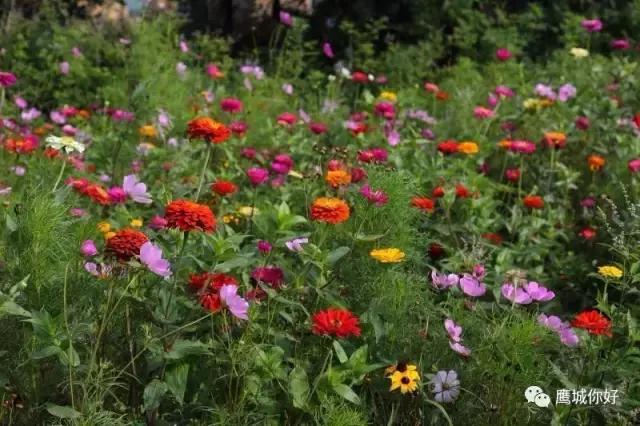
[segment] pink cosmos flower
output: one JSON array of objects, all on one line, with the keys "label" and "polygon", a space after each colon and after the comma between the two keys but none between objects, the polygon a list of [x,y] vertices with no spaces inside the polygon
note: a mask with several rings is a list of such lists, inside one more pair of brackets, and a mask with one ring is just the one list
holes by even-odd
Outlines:
[{"label": "pink cosmos flower", "polygon": [[334,58],[335,55],[331,45],[329,42],[324,42],[322,46],[322,50],[324,55],[328,58]]},{"label": "pink cosmos flower", "polygon": [[581,26],[588,32],[598,32],[602,30],[603,26],[602,21],[598,19],[592,19],[588,20],[584,20],[581,22]]},{"label": "pink cosmos flower", "polygon": [[367,184],[361,188],[360,193],[362,195],[371,203],[378,207],[383,205],[388,202],[388,196],[384,191],[380,190],[372,190],[370,186]]},{"label": "pink cosmos flower", "polygon": [[561,342],[565,345],[571,347],[576,346],[579,342],[579,338],[572,329],[570,324],[568,322],[564,322],[558,317],[554,315],[547,316],[546,314],[542,313],[537,318],[538,323],[542,326],[550,329],[557,333]]},{"label": "pink cosmos flower", "polygon": [[189,47],[186,41],[182,40],[181,40],[179,44],[179,47],[182,52],[185,53],[189,52]]},{"label": "pink cosmos flower", "polygon": [[71,52],[74,57],[78,57],[82,56],[82,53],[80,49],[76,46],[74,46],[71,50]]},{"label": "pink cosmos flower", "polygon": [[294,89],[293,90],[293,85],[289,83],[284,83],[281,88],[284,93],[290,96],[293,95]]},{"label": "pink cosmos flower", "polygon": [[227,307],[231,314],[240,319],[248,320],[248,313],[249,303],[243,298],[237,294],[238,286],[226,284],[219,289],[219,295],[223,306]]},{"label": "pink cosmos flower", "polygon": [[440,290],[446,289],[457,285],[460,279],[457,274],[443,274],[445,273],[439,274],[436,270],[432,270],[431,275],[432,286]]},{"label": "pink cosmos flower", "polygon": [[171,276],[170,263],[162,257],[162,252],[161,248],[148,241],[141,246],[140,251],[140,260],[149,270],[155,274],[165,278]]},{"label": "pink cosmos flower", "polygon": [[66,75],[69,73],[70,69],[70,64],[66,61],[64,61],[59,64],[59,70],[61,74]]},{"label": "pink cosmos flower", "polygon": [[472,351],[461,343],[457,342],[449,341],[449,345],[452,350],[464,357],[466,357],[470,356],[471,352]]},{"label": "pink cosmos flower", "polygon": [[485,294],[487,289],[484,283],[480,282],[475,276],[468,274],[464,274],[462,278],[460,278],[459,285],[463,293],[469,296],[474,297],[479,297]]},{"label": "pink cosmos flower", "polygon": [[20,109],[25,109],[28,105],[27,101],[23,98],[19,96],[17,96],[14,98],[14,102],[16,106]]},{"label": "pink cosmos flower", "polygon": [[530,304],[535,301],[540,302],[549,301],[555,297],[555,293],[536,282],[532,281],[521,287],[514,287],[514,285],[510,283],[505,283],[501,288],[501,292],[504,297],[514,303],[522,305]]},{"label": "pink cosmos flower", "polygon": [[98,252],[94,242],[91,240],[85,240],[81,245],[80,251],[82,255],[86,257],[90,257],[95,256]]},{"label": "pink cosmos flower", "polygon": [[266,182],[269,176],[269,170],[262,168],[254,167],[247,170],[246,173],[252,185],[257,186]]},{"label": "pink cosmos flower", "polygon": [[454,322],[452,319],[446,319],[444,322],[444,326],[451,341],[456,342],[461,342],[462,327]]},{"label": "pink cosmos flower", "polygon": [[285,245],[290,251],[298,253],[303,251],[304,249],[304,245],[308,244],[310,240],[306,237],[298,237],[291,240],[285,242]]},{"label": "pink cosmos flower", "polygon": [[147,192],[147,188],[145,184],[139,181],[136,175],[126,175],[123,180],[123,189],[126,194],[135,202],[143,204],[149,204],[152,202],[151,195]]}]

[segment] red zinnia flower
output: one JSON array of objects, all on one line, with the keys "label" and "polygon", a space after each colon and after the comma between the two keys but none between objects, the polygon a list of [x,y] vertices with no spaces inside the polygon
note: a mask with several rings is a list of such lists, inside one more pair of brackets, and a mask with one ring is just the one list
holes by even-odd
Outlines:
[{"label": "red zinnia flower", "polygon": [[445,195],[445,191],[443,187],[442,186],[438,186],[434,188],[432,192],[432,197],[436,198],[440,198],[444,196]]},{"label": "red zinnia flower", "polygon": [[595,238],[597,234],[597,231],[593,228],[589,226],[584,227],[579,233],[580,236],[586,240],[591,240]]},{"label": "red zinnia flower", "polygon": [[435,202],[431,199],[427,197],[413,197],[411,201],[411,205],[424,211],[429,213],[433,212],[433,211],[435,207]]},{"label": "red zinnia flower", "polygon": [[279,267],[271,266],[266,266],[262,267],[258,267],[252,272],[251,276],[253,280],[264,283],[268,284],[274,288],[279,288],[284,281],[284,275],[283,271]]},{"label": "red zinnia flower", "polygon": [[209,290],[218,291],[224,284],[230,284],[238,286],[238,282],[235,277],[222,273],[203,272],[198,274],[191,274],[189,278],[189,287],[195,291],[203,290]]},{"label": "red zinnia flower", "polygon": [[312,319],[313,323],[312,332],[317,335],[345,338],[351,336],[360,336],[361,330],[360,330],[358,317],[354,315],[351,311],[344,309],[329,308],[315,314]]},{"label": "red zinnia flower", "polygon": [[175,200],[168,204],[165,210],[165,217],[168,228],[177,228],[183,231],[190,231],[199,230],[205,232],[211,232],[215,230],[216,226],[216,221],[212,212],[208,206],[185,200]]},{"label": "red zinnia flower", "polygon": [[457,184],[456,187],[456,196],[459,198],[466,198],[470,196],[471,195],[468,189],[462,184]]},{"label": "red zinnia flower", "polygon": [[215,293],[206,293],[201,295],[199,300],[202,307],[209,311],[214,313],[220,311],[222,307],[221,300],[219,294]]},{"label": "red zinnia flower", "polygon": [[352,74],[352,81],[359,83],[368,83],[369,79],[367,74],[361,71],[354,71]]},{"label": "red zinnia flower", "polygon": [[208,117],[198,117],[189,121],[187,127],[187,133],[190,138],[196,139],[200,138],[212,143],[217,144],[221,143],[229,139],[231,132],[225,125],[214,120]]},{"label": "red zinnia flower", "polygon": [[115,234],[107,240],[106,245],[107,251],[113,254],[119,259],[123,261],[128,261],[133,257],[139,255],[141,246],[149,240],[146,235],[140,231],[128,228],[126,228],[116,232]]},{"label": "red zinnia flower", "polygon": [[211,190],[217,194],[221,196],[232,194],[236,192],[238,188],[236,185],[229,181],[223,180],[218,180],[211,185]]},{"label": "red zinnia flower", "polygon": [[604,335],[608,337],[612,336],[612,321],[596,310],[592,309],[583,311],[576,315],[571,324],[574,328],[581,328],[594,335]]},{"label": "red zinnia flower", "polygon": [[524,206],[533,209],[542,209],[544,206],[544,201],[542,197],[535,195],[531,195],[529,196],[525,196],[522,201],[523,201]]},{"label": "red zinnia flower", "polygon": [[458,150],[458,144],[456,141],[452,140],[447,140],[438,144],[437,148],[439,152],[443,153],[444,154],[452,154],[457,152]]}]

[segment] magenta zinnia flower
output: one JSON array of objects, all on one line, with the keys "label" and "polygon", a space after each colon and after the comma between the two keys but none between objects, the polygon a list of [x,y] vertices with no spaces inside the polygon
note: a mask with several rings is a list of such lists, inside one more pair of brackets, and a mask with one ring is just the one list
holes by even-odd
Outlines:
[{"label": "magenta zinnia flower", "polygon": [[17,81],[17,77],[12,73],[10,72],[0,71],[0,87],[4,88],[13,86]]},{"label": "magenta zinnia flower", "polygon": [[590,20],[584,20],[581,22],[581,26],[588,32],[599,32],[603,27],[602,21],[598,19],[592,19]]}]

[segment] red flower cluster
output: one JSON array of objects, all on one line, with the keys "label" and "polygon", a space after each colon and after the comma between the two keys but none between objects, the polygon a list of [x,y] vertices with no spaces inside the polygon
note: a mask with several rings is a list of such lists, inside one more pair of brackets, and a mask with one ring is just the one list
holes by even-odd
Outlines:
[{"label": "red flower cluster", "polygon": [[528,195],[530,196],[525,196],[522,201],[524,206],[531,209],[542,209],[544,206],[544,201],[542,197],[541,196],[533,195]]},{"label": "red flower cluster", "polygon": [[128,228],[126,228],[116,232],[113,236],[108,239],[106,243],[106,248],[108,252],[114,255],[119,259],[123,261],[128,261],[133,257],[139,255],[141,246],[149,240],[146,235],[140,231]]},{"label": "red flower cluster", "polygon": [[167,205],[165,211],[165,217],[168,228],[177,228],[185,232],[197,230],[205,232],[213,232],[216,228],[216,220],[211,210],[208,206],[185,200],[175,200]]},{"label": "red flower cluster", "polygon": [[315,314],[312,319],[313,324],[312,328],[312,332],[317,335],[344,338],[351,336],[360,336],[361,332],[359,325],[359,319],[350,311],[345,309],[329,308]]},{"label": "red flower cluster", "polygon": [[38,139],[35,135],[30,135],[23,138],[17,139],[7,138],[4,144],[5,149],[10,152],[18,154],[29,154],[36,150],[39,144]]},{"label": "red flower cluster", "polygon": [[443,154],[447,155],[449,154],[453,154],[457,152],[458,152],[458,142],[457,142],[453,140],[447,140],[442,142],[437,145],[437,150]]},{"label": "red flower cluster", "polygon": [[101,205],[107,205],[111,204],[112,200],[109,194],[105,188],[99,184],[91,183],[88,179],[82,178],[68,178],[66,184],[70,186],[80,194],[86,196],[95,202]]},{"label": "red flower cluster", "polygon": [[580,312],[574,319],[571,324],[573,327],[583,329],[589,333],[595,335],[604,335],[608,337],[612,336],[612,321],[595,309],[591,309]]},{"label": "red flower cluster", "polygon": [[235,277],[221,273],[204,272],[199,274],[190,274],[189,283],[190,288],[198,293],[200,304],[209,311],[214,312],[218,312],[222,307],[219,292],[220,288],[225,285],[233,285],[238,286],[238,282]]},{"label": "red flower cluster", "polygon": [[412,206],[429,213],[433,212],[435,208],[435,202],[431,199],[427,197],[413,197],[411,201]]}]

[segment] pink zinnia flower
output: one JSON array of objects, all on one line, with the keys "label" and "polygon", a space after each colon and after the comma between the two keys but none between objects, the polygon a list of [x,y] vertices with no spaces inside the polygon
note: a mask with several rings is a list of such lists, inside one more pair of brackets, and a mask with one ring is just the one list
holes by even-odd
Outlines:
[{"label": "pink zinnia flower", "polygon": [[630,48],[630,44],[628,40],[624,39],[616,39],[611,42],[611,48],[615,50],[625,50]]},{"label": "pink zinnia flower", "polygon": [[495,116],[495,112],[492,110],[481,106],[477,106],[476,108],[475,106],[473,113],[475,118],[480,119],[485,119],[490,118]]},{"label": "pink zinnia flower", "polygon": [[497,49],[495,54],[497,59],[504,62],[508,60],[512,57],[512,53],[506,48],[500,48],[498,49]]},{"label": "pink zinnia flower", "polygon": [[269,176],[268,170],[263,168],[254,167],[247,170],[246,173],[252,185],[257,186],[266,182]]},{"label": "pink zinnia flower", "polygon": [[4,88],[13,86],[17,81],[17,80],[16,76],[12,73],[3,71],[0,71],[0,87]]},{"label": "pink zinnia flower", "polygon": [[81,245],[81,246],[80,250],[82,255],[86,257],[90,257],[95,256],[98,252],[94,242],[91,240],[85,240]]},{"label": "pink zinnia flower", "polygon": [[588,32],[598,32],[602,30],[603,26],[602,22],[598,19],[593,19],[589,20],[584,20],[581,22],[581,26]]},{"label": "pink zinnia flower", "polygon": [[276,120],[278,124],[285,126],[291,126],[295,124],[298,119],[298,118],[295,114],[288,112],[284,112],[279,115]]},{"label": "pink zinnia flower", "polygon": [[362,195],[371,203],[377,206],[382,206],[388,202],[388,196],[384,191],[380,190],[372,190],[368,184],[362,187],[360,191],[361,195]]},{"label": "pink zinnia flower", "polygon": [[638,173],[636,172],[640,171],[640,158],[635,158],[637,159],[633,159],[628,162],[628,169],[633,173]]},{"label": "pink zinnia flower", "polygon": [[226,112],[233,113],[239,113],[243,107],[242,103],[239,99],[231,97],[221,99],[220,105],[221,109]]}]

